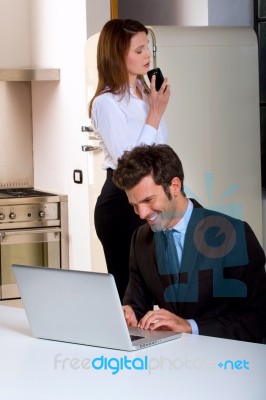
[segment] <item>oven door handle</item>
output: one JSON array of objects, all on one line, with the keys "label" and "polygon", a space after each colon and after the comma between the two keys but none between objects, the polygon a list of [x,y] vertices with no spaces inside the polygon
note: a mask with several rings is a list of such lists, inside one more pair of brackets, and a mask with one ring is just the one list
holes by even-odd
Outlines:
[{"label": "oven door handle", "polygon": [[29,229],[22,229],[8,230],[4,230],[0,231],[0,242],[3,242],[6,237],[15,236],[29,235],[40,234],[50,234],[54,233],[55,236],[61,233],[61,228],[57,227],[53,227],[55,228],[49,228]]}]

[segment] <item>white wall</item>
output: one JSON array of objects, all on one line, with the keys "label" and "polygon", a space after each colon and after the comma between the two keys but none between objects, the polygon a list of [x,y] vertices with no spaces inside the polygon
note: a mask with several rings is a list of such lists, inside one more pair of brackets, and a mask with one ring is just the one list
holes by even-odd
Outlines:
[{"label": "white wall", "polygon": [[29,11],[29,6],[30,0],[0,0],[0,68],[17,67],[28,67],[30,62],[30,51],[29,40],[30,34]]},{"label": "white wall", "polygon": [[[81,151],[81,146],[86,143],[87,136],[81,132],[81,126],[87,124],[87,111],[85,77],[85,48],[88,32],[100,30],[104,23],[109,19],[110,13],[109,0],[78,0],[30,0],[31,9],[31,52],[32,62],[36,65],[60,68],[61,74],[60,82],[33,82],[32,87],[33,119],[34,177],[35,187],[42,189],[68,194],[69,202],[69,213],[70,265],[71,269],[91,269],[91,263],[89,243],[90,239],[89,226],[95,222],[89,219],[89,208],[87,154]],[[83,184],[77,184],[73,182],[73,169],[79,169],[83,171]]]},{"label": "white wall", "polygon": [[[22,82],[0,82],[0,187],[14,187],[29,186],[33,185],[32,133],[31,114],[31,90],[30,83]],[[30,64],[30,46],[29,42],[30,34],[29,11],[29,0],[0,0],[0,68],[5,68],[28,67]],[[17,168],[17,165],[23,165],[23,168]],[[20,151],[26,147],[27,151]]]},{"label": "white wall", "polygon": [[[89,231],[88,198],[86,180],[86,159],[81,150],[84,139],[80,126],[85,123],[87,110],[85,84],[84,52],[87,34],[86,25],[86,0],[31,0],[31,46],[32,62],[37,65],[60,68],[61,74],[60,82],[33,82],[32,87],[33,117],[34,179],[36,188],[69,194],[69,228],[70,250],[70,267],[76,269],[88,269],[90,261],[89,248]],[[84,184],[78,185],[73,182],[73,169],[81,169],[84,173]]]},{"label": "white wall", "polygon": [[[0,68],[33,67],[50,67],[59,68],[61,72],[60,82],[0,82],[0,137],[6,154],[10,150],[6,145],[11,143],[12,147],[11,151],[18,147],[20,151],[19,155],[24,156],[20,142],[29,149],[32,156],[32,130],[33,134],[34,176],[32,171],[30,182],[21,179],[21,184],[32,185],[42,190],[68,194],[69,202],[69,218],[70,264],[71,268],[90,269],[89,234],[89,216],[87,180],[87,154],[81,151],[81,145],[86,143],[86,137],[81,131],[81,126],[87,123],[87,114],[84,54],[87,37],[87,22],[89,22],[88,32],[98,31],[110,16],[109,0],[100,0],[96,3],[91,0],[5,0],[0,0]],[[27,160],[17,157],[14,169],[16,178],[28,170],[28,163],[33,172],[33,163],[26,155]],[[83,170],[84,182],[81,186],[73,182],[73,169]],[[9,166],[0,152],[0,160],[4,160],[4,167],[9,171]],[[3,162],[0,166],[2,171],[0,185],[5,176],[3,176]],[[13,139],[13,130],[16,135]]]}]

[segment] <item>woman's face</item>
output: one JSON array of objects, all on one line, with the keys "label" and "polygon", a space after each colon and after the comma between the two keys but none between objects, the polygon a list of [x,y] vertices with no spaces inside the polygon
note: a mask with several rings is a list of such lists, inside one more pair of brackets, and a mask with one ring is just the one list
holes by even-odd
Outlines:
[{"label": "woman's face", "polygon": [[138,32],[131,38],[129,50],[126,54],[125,59],[129,77],[130,83],[134,81],[137,75],[145,75],[150,67],[150,51],[148,47],[148,37],[145,32]]}]

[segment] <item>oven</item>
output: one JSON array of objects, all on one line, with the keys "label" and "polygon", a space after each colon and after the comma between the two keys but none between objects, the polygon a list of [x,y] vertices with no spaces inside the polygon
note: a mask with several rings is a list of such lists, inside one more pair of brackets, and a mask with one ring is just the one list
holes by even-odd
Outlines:
[{"label": "oven", "polygon": [[12,264],[23,264],[35,266],[42,266],[56,268],[69,268],[68,235],[68,203],[67,196],[39,191],[32,188],[24,188],[22,189],[0,189],[0,300],[18,298],[20,296],[12,270]]}]

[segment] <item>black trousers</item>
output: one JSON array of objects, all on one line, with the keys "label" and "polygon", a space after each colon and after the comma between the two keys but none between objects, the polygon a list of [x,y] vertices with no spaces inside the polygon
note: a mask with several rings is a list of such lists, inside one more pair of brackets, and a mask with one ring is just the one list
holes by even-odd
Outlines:
[{"label": "black trousers", "polygon": [[98,237],[102,244],[105,256],[108,272],[113,274],[117,287],[120,299],[122,301],[128,283],[129,273],[129,258],[130,246],[132,235],[136,228],[146,222],[141,220],[138,215],[134,212],[133,207],[128,202],[125,192],[117,188],[112,181],[113,169],[107,169],[107,176],[100,195],[97,200],[94,215],[95,228]]}]

